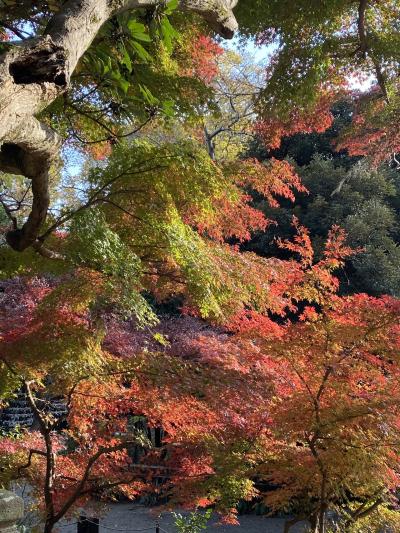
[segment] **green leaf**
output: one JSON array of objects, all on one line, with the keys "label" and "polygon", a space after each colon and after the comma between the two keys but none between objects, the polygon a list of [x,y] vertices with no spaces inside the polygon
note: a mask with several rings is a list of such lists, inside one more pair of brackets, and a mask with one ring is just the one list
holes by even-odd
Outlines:
[{"label": "green leaf", "polygon": [[162,110],[165,115],[169,117],[175,116],[174,115],[174,108],[175,102],[172,100],[166,100],[162,102]]},{"label": "green leaf", "polygon": [[151,42],[151,38],[150,37],[146,32],[146,28],[142,23],[136,22],[138,21],[132,19],[132,20],[128,21],[127,26],[130,32],[132,37],[137,40],[140,40],[146,42]]},{"label": "green leaf", "polygon": [[139,84],[139,89],[144,98],[149,104],[154,106],[155,105],[159,104],[159,100],[155,97],[147,87],[141,84]]},{"label": "green leaf", "polygon": [[140,43],[133,41],[130,44],[137,54],[143,61],[149,62],[153,61],[151,56],[147,51]]},{"label": "green leaf", "polygon": [[108,58],[108,60],[106,64],[103,64],[103,75],[105,75],[112,70],[112,63],[111,58]]},{"label": "green leaf", "polygon": [[118,81],[120,80],[122,76],[121,77],[121,72],[117,69],[118,70],[113,69],[110,73],[110,77],[116,81]]},{"label": "green leaf", "polygon": [[170,344],[169,339],[168,341],[168,336],[164,335],[160,333],[154,333],[153,336],[154,340],[163,346],[169,346]]},{"label": "green leaf", "polygon": [[132,62],[129,54],[127,50],[123,44],[121,47],[121,49],[123,56],[121,62],[124,66],[125,65],[130,73],[132,72]]},{"label": "green leaf", "polygon": [[166,5],[166,8],[164,12],[166,15],[170,15],[177,9],[179,2],[179,0],[169,0]]},{"label": "green leaf", "polygon": [[173,47],[173,40],[177,38],[179,34],[173,27],[167,17],[162,17],[160,26],[162,37],[163,42],[168,51],[171,52]]},{"label": "green leaf", "polygon": [[121,77],[119,80],[119,84],[125,94],[126,94],[130,86],[130,82],[125,79]]}]

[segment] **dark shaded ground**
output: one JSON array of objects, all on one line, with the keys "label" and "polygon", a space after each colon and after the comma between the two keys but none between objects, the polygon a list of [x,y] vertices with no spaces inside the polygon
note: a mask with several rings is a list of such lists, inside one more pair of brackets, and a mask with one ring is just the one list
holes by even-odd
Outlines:
[{"label": "dark shaded ground", "polygon": [[[158,520],[160,528],[160,533],[176,533],[176,529],[173,523],[174,519],[170,513],[162,513],[158,519],[157,512],[148,508],[132,504],[119,503],[110,505],[108,513],[100,520],[100,533],[108,533],[130,531],[155,533],[157,520]],[[269,518],[260,516],[248,515],[240,516],[240,526],[235,526],[217,525],[215,520],[211,524],[206,531],[217,533],[235,533],[235,531],[246,533],[283,533],[284,519],[278,518]],[[76,523],[69,524],[63,523],[59,529],[59,533],[76,533],[77,529]],[[302,533],[306,530],[304,526],[300,525],[291,529],[291,533]]]}]

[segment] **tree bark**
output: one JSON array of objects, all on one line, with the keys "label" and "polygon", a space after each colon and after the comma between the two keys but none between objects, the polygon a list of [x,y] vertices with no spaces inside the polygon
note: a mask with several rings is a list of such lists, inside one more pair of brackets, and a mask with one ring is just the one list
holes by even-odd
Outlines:
[{"label": "tree bark", "polygon": [[215,145],[213,137],[210,135],[208,131],[206,126],[204,126],[204,134],[207,150],[210,157],[214,162],[216,158],[215,151]]},{"label": "tree bark", "polygon": [[55,514],[53,492],[54,482],[56,471],[56,455],[54,451],[51,433],[54,428],[54,426],[49,417],[38,408],[36,399],[33,394],[31,387],[31,382],[25,381],[24,386],[28,401],[29,404],[39,425],[39,430],[44,440],[45,446],[45,450],[44,455],[46,459],[46,465],[44,485],[43,489],[46,513],[44,532],[49,533],[53,527]]},{"label": "tree bark", "polygon": [[[14,47],[0,58],[0,171],[23,175],[32,180],[33,203],[31,213],[21,228],[11,229],[6,236],[7,242],[14,250],[22,251],[32,245],[40,251],[42,243],[38,242],[39,231],[46,218],[49,203],[48,180],[50,167],[58,158],[60,141],[56,134],[46,126],[38,122],[35,116],[68,89],[71,77],[81,57],[89,47],[104,23],[114,15],[130,10],[157,5],[162,0],[67,0],[60,11],[51,19],[43,35],[26,41],[22,46]],[[238,27],[232,11],[238,0],[180,0],[180,9],[195,12],[201,15],[215,31],[227,38],[231,38]]]}]

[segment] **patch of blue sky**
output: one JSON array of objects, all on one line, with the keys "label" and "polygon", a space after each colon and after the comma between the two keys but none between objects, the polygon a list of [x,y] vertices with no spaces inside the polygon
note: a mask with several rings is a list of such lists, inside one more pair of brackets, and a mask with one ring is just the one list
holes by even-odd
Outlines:
[{"label": "patch of blue sky", "polygon": [[277,45],[260,45],[256,44],[254,40],[250,39],[243,40],[239,36],[229,41],[225,41],[222,43],[225,49],[236,51],[240,54],[245,55],[252,58],[256,64],[260,64],[268,62],[272,54],[276,49]]},{"label": "patch of blue sky", "polygon": [[[256,44],[254,40],[250,39],[242,40],[240,36],[228,41],[224,41],[223,45],[225,49],[235,51],[252,59],[259,65],[267,65],[273,53],[277,50],[278,44],[260,45]],[[372,85],[376,84],[376,80],[372,74],[361,79],[360,77],[354,76],[348,78],[348,83],[351,90],[363,92],[370,90]]]}]

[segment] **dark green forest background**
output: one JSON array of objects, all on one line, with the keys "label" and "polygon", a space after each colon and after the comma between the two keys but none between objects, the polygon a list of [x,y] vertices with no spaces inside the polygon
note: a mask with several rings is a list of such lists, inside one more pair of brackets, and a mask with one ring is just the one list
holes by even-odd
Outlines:
[{"label": "dark green forest background", "polygon": [[373,168],[366,158],[348,156],[346,152],[335,150],[335,142],[339,135],[350,123],[353,110],[352,102],[340,100],[332,109],[335,119],[332,127],[323,133],[299,134],[285,138],[278,150],[267,152],[260,142],[253,141],[244,155],[264,161],[272,157],[289,160],[295,164],[303,183],[308,188],[309,194],[297,194],[295,203],[283,200],[279,208],[271,208],[254,195],[254,201],[275,224],[271,224],[266,231],[255,235],[252,240],[244,245],[245,249],[264,256],[287,258],[287,252],[278,247],[277,238],[290,238],[293,234],[292,219],[294,215],[309,229],[314,248],[318,257],[329,230],[334,223],[345,229],[348,235],[348,242],[352,247],[364,249],[347,261],[345,269],[339,274],[342,294],[366,292],[372,295],[388,294],[399,297],[400,293],[400,198],[400,175],[394,164]]}]

